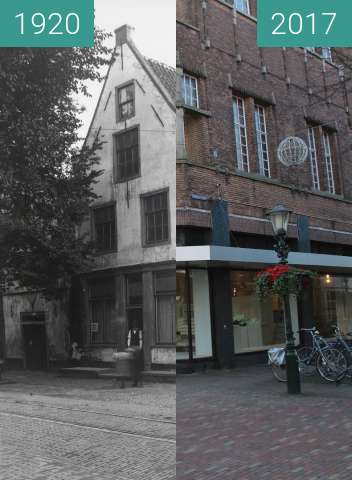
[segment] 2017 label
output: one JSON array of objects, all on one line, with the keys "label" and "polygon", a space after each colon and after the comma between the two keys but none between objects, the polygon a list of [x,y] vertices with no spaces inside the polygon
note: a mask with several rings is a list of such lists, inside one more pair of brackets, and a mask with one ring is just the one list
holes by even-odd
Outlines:
[{"label": "2017 label", "polygon": [[352,3],[345,0],[306,0],[283,1],[279,0],[257,0],[257,46],[262,47],[352,47],[350,20],[352,16]]}]

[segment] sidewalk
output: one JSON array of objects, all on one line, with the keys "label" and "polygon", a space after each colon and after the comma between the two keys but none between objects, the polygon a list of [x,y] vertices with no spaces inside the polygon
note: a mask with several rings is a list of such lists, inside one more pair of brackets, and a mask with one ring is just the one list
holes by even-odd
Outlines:
[{"label": "sidewalk", "polygon": [[168,384],[146,384],[144,388],[115,388],[113,380],[64,378],[52,373],[31,373],[23,372],[5,372],[4,378],[12,382],[0,385],[0,480],[132,480],[175,480],[175,386]]},{"label": "sidewalk", "polygon": [[203,374],[182,375],[177,377],[177,480],[351,480],[352,473],[352,383],[339,385],[322,383],[319,379],[303,380],[301,396],[287,396],[286,386],[274,380],[267,365],[225,372],[214,371]]}]

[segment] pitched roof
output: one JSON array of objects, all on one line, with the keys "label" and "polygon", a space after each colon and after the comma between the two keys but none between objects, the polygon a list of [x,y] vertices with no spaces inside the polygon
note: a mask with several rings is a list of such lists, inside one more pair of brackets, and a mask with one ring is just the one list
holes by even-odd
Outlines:
[{"label": "pitched roof", "polygon": [[166,89],[172,98],[175,100],[176,96],[176,70],[173,68],[165,64],[149,58],[144,57],[146,61],[153,71],[157,76],[162,84]]}]

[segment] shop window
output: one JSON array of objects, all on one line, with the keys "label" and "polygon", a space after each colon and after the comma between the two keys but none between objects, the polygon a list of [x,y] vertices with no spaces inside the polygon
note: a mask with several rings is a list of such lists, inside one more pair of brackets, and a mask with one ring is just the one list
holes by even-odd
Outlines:
[{"label": "shop window", "polygon": [[235,134],[235,150],[237,165],[237,169],[244,171],[249,171],[248,145],[247,135],[246,116],[244,100],[239,97],[235,97],[233,101],[234,132]]},{"label": "shop window", "polygon": [[143,330],[143,296],[142,275],[139,273],[135,274],[131,274],[126,276],[126,306],[127,324],[128,330],[134,329]]},{"label": "shop window", "polygon": [[212,339],[210,309],[209,287],[208,274],[207,270],[194,269],[190,270],[178,270],[176,274],[176,356],[177,360],[188,360],[212,357]]},{"label": "shop window", "polygon": [[321,275],[313,281],[313,301],[314,323],[324,337],[333,337],[333,325],[338,325],[341,330],[346,333],[352,331],[352,277],[336,276],[330,274]]},{"label": "shop window", "polygon": [[335,187],[333,169],[332,157],[331,144],[331,134],[327,131],[323,129],[323,146],[325,165],[326,174],[327,182],[327,188],[330,193],[335,194]]},{"label": "shop window", "polygon": [[191,107],[195,108],[199,108],[198,85],[197,78],[186,74],[182,75],[182,92],[184,104]]},{"label": "shop window", "polygon": [[117,88],[117,121],[123,121],[133,117],[135,114],[135,91],[134,82],[132,82],[127,85],[122,86]]},{"label": "shop window", "polygon": [[136,127],[115,135],[115,182],[123,182],[138,177],[140,173],[139,137],[139,131],[138,127]]},{"label": "shop window", "polygon": [[235,2],[235,6],[236,10],[248,15],[250,14],[249,4],[249,0],[234,0]]},{"label": "shop window", "polygon": [[255,128],[257,148],[257,153],[259,173],[264,176],[270,178],[270,167],[269,160],[268,145],[266,123],[265,111],[264,107],[259,105],[255,105]]},{"label": "shop window", "polygon": [[93,209],[94,220],[95,236],[95,243],[98,251],[102,252],[115,251],[116,249],[116,212],[115,205],[111,205],[107,206],[101,207]]},{"label": "shop window", "polygon": [[[257,295],[255,285],[256,273],[249,271],[231,271],[231,278],[232,305],[233,321],[234,345],[235,353],[242,353],[266,349],[276,345],[281,345],[285,343],[285,328],[283,306],[280,297],[275,295],[262,299]],[[291,316],[294,330],[298,331],[298,323],[297,302],[295,296],[290,296]]]},{"label": "shop window", "polygon": [[107,279],[102,279],[89,283],[89,290],[90,324],[90,340],[91,344],[114,344],[116,341],[116,327],[114,311],[115,309],[115,285],[114,278]]},{"label": "shop window", "polygon": [[309,155],[311,169],[312,179],[312,185],[315,190],[320,190],[319,172],[318,167],[318,161],[316,145],[314,127],[310,126],[308,129],[308,133]]},{"label": "shop window", "polygon": [[143,231],[143,244],[146,246],[156,245],[162,243],[169,242],[170,231],[169,224],[169,211],[168,190],[164,190],[164,191],[148,194],[142,196]]}]

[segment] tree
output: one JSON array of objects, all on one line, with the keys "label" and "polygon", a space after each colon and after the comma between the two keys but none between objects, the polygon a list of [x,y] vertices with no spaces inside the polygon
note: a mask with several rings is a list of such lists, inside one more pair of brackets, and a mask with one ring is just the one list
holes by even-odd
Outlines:
[{"label": "tree", "polygon": [[97,152],[101,146],[98,139],[91,145],[79,146],[80,109],[74,98],[80,93],[88,96],[86,81],[102,81],[101,70],[112,61],[112,52],[103,44],[108,35],[97,29],[94,48],[50,48],[34,49],[0,48],[0,213],[6,225],[0,237],[0,271],[14,279],[23,287],[41,289],[49,296],[58,296],[62,285],[68,285],[71,277],[88,267],[92,246],[87,239],[77,236],[77,227],[87,214],[89,205],[96,197],[92,188],[101,172],[98,168]]}]

